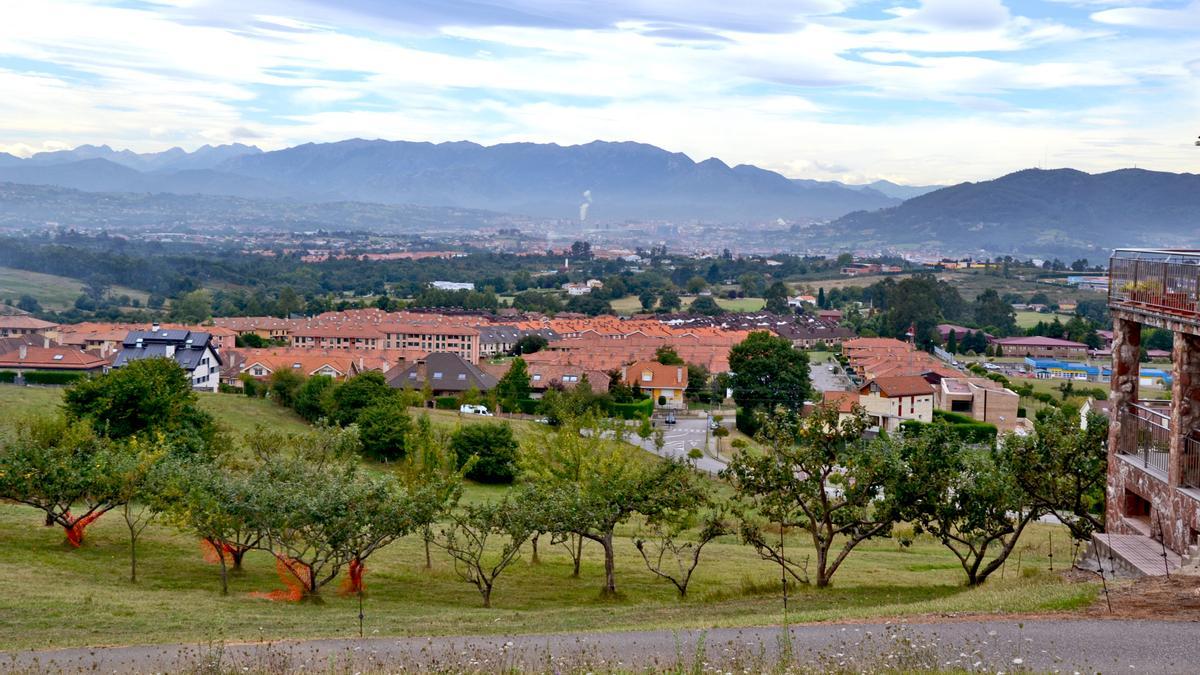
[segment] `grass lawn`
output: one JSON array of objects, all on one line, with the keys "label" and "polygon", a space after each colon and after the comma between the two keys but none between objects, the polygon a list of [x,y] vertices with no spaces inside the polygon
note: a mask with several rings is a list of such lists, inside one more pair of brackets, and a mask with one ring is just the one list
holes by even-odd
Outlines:
[{"label": "grass lawn", "polygon": [[[743,298],[735,299],[715,298],[716,303],[722,308],[732,312],[753,312],[761,310],[765,305],[765,298]],[[609,302],[618,315],[627,316],[643,312],[642,306],[639,299],[634,295]],[[697,298],[694,296],[681,296],[682,306],[685,310]]]},{"label": "grass lawn", "polygon": [[1017,326],[1023,329],[1035,327],[1038,322],[1044,321],[1048,323],[1053,321],[1055,315],[1031,311],[1015,311]]},{"label": "grass lawn", "polygon": [[[304,420],[290,411],[264,399],[255,399],[237,395],[200,393],[199,398],[201,406],[215,416],[219,423],[238,436],[246,435],[260,425],[271,429],[292,433],[304,432],[310,428]],[[0,385],[0,409],[5,413],[0,420],[0,430],[8,427],[15,421],[29,415],[53,413],[61,402],[63,389],[58,387],[20,387],[12,385]]]},{"label": "grass lawn", "polygon": [[[164,523],[151,524],[138,547],[139,583],[128,583],[128,542],[123,520],[114,512],[93,524],[81,549],[65,547],[60,529],[42,527],[40,513],[26,506],[0,504],[0,575],[6,590],[0,594],[0,650],[143,643],[234,641],[315,637],[351,637],[357,634],[357,599],[340,596],[335,585],[323,589],[321,601],[296,604],[263,599],[258,593],[283,589],[272,558],[261,551],[247,555],[245,571],[231,577],[231,595],[219,595],[219,568],[204,561],[197,541]],[[492,609],[483,609],[474,587],[457,579],[449,559],[435,549],[433,569],[425,569],[422,542],[413,536],[385,548],[367,561],[366,631],[368,635],[442,635],[764,625],[781,621],[777,569],[729,535],[707,546],[686,600],[679,600],[671,585],[648,572],[634,545],[637,523],[622,526],[616,543],[617,599],[601,598],[603,570],[600,547],[587,544],[581,578],[570,578],[570,559],[563,548],[542,540],[540,565],[530,563],[529,549],[497,582]],[[1047,573],[1051,532],[1056,562],[1070,561],[1073,552],[1063,527],[1033,525],[1020,545],[1020,572],[1015,555],[1003,572],[978,589],[965,588],[961,568],[948,550],[924,536],[905,549],[891,538],[867,542],[848,558],[829,589],[801,587],[791,594],[789,620],[801,622],[948,613],[1042,612],[1074,609],[1093,602],[1098,585],[1074,582]],[[301,420],[270,402],[231,395],[201,395],[201,403],[238,434],[261,424],[296,432],[305,428]],[[20,415],[51,410],[62,390],[0,386],[1,427]],[[433,423],[446,427],[497,420],[449,411],[429,411]],[[471,484],[464,492],[466,502],[497,498],[508,488]],[[537,442],[537,423],[511,419],[516,435],[526,444]],[[796,554],[811,553],[806,536],[791,532],[787,549]]]},{"label": "grass lawn", "polygon": [[[83,284],[80,280],[67,277],[45,274],[10,268],[0,267],[0,301],[9,297],[16,303],[21,295],[28,294],[36,298],[45,309],[64,309],[72,306],[82,292]],[[128,295],[132,298],[137,298],[144,304],[148,297],[147,293],[124,287],[114,286],[110,292],[113,296]]]},{"label": "grass lawn", "polygon": [[[60,530],[42,527],[38,512],[23,506],[1,505],[0,514],[0,575],[8,589],[0,597],[0,650],[143,643],[233,641],[314,637],[351,637],[357,634],[355,599],[340,596],[334,586],[323,590],[323,602],[294,604],[263,599],[251,593],[283,589],[272,559],[262,551],[249,554],[242,574],[232,575],[230,596],[219,595],[219,568],[203,560],[198,542],[162,524],[151,525],[139,546],[139,583],[128,583],[128,546],[123,521],[110,513],[90,528],[82,549],[65,548]],[[435,549],[433,570],[425,570],[421,540],[412,536],[384,549],[367,561],[366,634],[371,635],[437,635],[757,625],[779,623],[778,570],[730,537],[707,546],[686,601],[679,600],[671,586],[648,573],[632,542],[630,526],[617,541],[617,599],[601,599],[602,561],[598,546],[587,545],[581,578],[570,579],[569,557],[562,548],[541,541],[541,565],[530,564],[528,553],[498,579],[491,610],[482,609],[475,588],[456,579],[450,561]],[[1044,572],[1048,567],[1046,525],[1031,530],[1018,575],[1015,557],[999,577],[974,590],[963,587],[957,562],[939,545],[921,539],[905,550],[891,540],[870,541],[848,559],[831,589],[800,588],[791,595],[790,621],[810,621],[952,612],[1014,612],[1067,610],[1091,603],[1097,591],[1094,583],[1070,583]],[[1067,538],[1057,531],[1055,558],[1068,561],[1071,553]],[[795,536],[788,546],[797,552],[804,542]]]}]

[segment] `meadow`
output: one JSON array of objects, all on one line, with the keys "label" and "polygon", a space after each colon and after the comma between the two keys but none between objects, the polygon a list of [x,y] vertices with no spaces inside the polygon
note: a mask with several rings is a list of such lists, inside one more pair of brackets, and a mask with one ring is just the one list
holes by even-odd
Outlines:
[{"label": "meadow", "polygon": [[[15,304],[22,295],[30,295],[36,298],[45,309],[60,310],[72,307],[75,301],[83,291],[83,283],[77,279],[4,267],[0,267],[0,301],[11,298]],[[110,294],[116,296],[125,295],[137,299],[144,305],[149,296],[145,292],[119,286],[111,287]]]},{"label": "meadow", "polygon": [[[262,551],[248,554],[243,571],[231,576],[229,596],[220,595],[219,567],[205,560],[198,542],[164,522],[152,523],[138,545],[139,581],[128,582],[128,538],[119,513],[111,512],[90,527],[82,548],[65,546],[61,529],[43,527],[40,511],[5,503],[0,508],[0,575],[7,589],[0,597],[0,650],[143,643],[202,643],[313,637],[350,637],[358,634],[358,598],[339,595],[335,583],[322,591],[320,600],[297,603],[265,599],[265,593],[284,589],[272,557]],[[580,578],[572,578],[570,555],[543,536],[536,565],[527,544],[520,560],[499,577],[491,609],[483,609],[475,588],[459,580],[448,557],[434,549],[432,568],[426,569],[422,540],[412,535],[382,550],[366,562],[365,634],[407,636],[584,631],[625,629],[730,627],[774,624],[782,621],[778,567],[762,560],[732,534],[707,545],[686,599],[647,570],[634,544],[641,524],[632,521],[619,529],[616,546],[617,598],[602,597],[603,565],[599,546],[586,545]],[[981,587],[967,588],[957,560],[941,544],[901,527],[905,535],[868,541],[851,555],[828,589],[792,587],[788,621],[826,621],[925,615],[1066,611],[1089,605],[1096,597],[1096,583],[1072,581],[1050,572],[1051,556],[1060,570],[1075,552],[1062,527],[1033,525],[1003,570]],[[261,425],[293,431],[305,429],[304,423],[272,402],[230,395],[201,395],[201,403],[237,435]],[[62,390],[0,386],[0,429],[24,414],[52,411]],[[508,488],[467,484],[466,502],[497,498]],[[805,533],[789,530],[785,542],[791,554],[812,553]],[[445,428],[483,420],[439,411],[430,418]],[[515,421],[517,435],[527,443],[536,442],[535,423]]]}]

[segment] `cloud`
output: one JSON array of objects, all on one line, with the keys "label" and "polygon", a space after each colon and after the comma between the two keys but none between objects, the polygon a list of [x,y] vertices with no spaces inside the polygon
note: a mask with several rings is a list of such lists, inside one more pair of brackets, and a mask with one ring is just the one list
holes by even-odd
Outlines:
[{"label": "cloud", "polygon": [[1103,10],[1092,14],[1091,18],[1095,21],[1106,24],[1163,30],[1200,30],[1200,0],[1192,0],[1186,6],[1170,9],[1147,7],[1123,7]]}]

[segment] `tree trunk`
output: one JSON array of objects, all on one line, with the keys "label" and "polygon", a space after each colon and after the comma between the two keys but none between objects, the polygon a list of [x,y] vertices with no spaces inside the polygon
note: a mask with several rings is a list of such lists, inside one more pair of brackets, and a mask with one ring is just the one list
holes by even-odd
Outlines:
[{"label": "tree trunk", "polygon": [[221,568],[221,593],[223,596],[228,595],[228,580],[227,567],[224,555],[220,555],[218,556]]},{"label": "tree trunk", "polygon": [[483,599],[483,608],[491,608],[490,599],[492,588],[490,584],[485,585],[481,588],[481,592]]},{"label": "tree trunk", "polygon": [[828,549],[819,545],[816,547],[817,563],[817,577],[816,588],[822,588],[828,587],[830,582],[827,569]]},{"label": "tree trunk", "polygon": [[573,557],[573,571],[572,578],[579,578],[580,576],[581,559],[584,540],[582,536],[576,536],[577,541],[576,542],[575,554]]},{"label": "tree trunk", "polygon": [[538,544],[540,533],[532,535],[531,541],[532,551],[531,564],[536,565],[540,564],[538,549]]},{"label": "tree trunk", "polygon": [[605,563],[605,581],[604,594],[608,596],[616,595],[615,580],[615,563],[612,537],[612,533],[608,531],[603,538],[602,544],[604,549]]},{"label": "tree trunk", "polygon": [[429,534],[427,532],[424,538],[425,558],[425,569],[432,569],[431,552],[431,543]]},{"label": "tree trunk", "polygon": [[247,550],[240,547],[231,547],[230,554],[233,564],[233,570],[239,573],[242,569],[242,560]]},{"label": "tree trunk", "polygon": [[137,583],[136,568],[136,538],[131,532],[130,543],[130,583]]}]

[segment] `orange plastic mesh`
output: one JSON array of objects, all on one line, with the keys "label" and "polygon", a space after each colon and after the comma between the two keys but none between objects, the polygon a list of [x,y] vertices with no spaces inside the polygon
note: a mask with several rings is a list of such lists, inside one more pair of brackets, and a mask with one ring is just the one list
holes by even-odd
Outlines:
[{"label": "orange plastic mesh", "polygon": [[252,592],[251,596],[276,601],[285,601],[296,602],[304,599],[311,584],[312,575],[311,568],[306,564],[297,560],[276,556],[276,567],[277,573],[282,582],[289,588],[285,590],[279,590],[267,592]]},{"label": "orange plastic mesh", "polygon": [[357,558],[350,561],[347,577],[343,579],[339,592],[341,595],[353,595],[364,591],[363,575],[365,572],[365,565]]},{"label": "orange plastic mesh", "polygon": [[65,520],[71,525],[64,527],[68,542],[74,547],[79,547],[82,543],[85,529],[102,515],[102,513],[93,513],[79,519],[73,519],[69,511],[64,514]]}]

